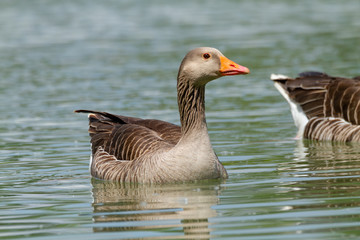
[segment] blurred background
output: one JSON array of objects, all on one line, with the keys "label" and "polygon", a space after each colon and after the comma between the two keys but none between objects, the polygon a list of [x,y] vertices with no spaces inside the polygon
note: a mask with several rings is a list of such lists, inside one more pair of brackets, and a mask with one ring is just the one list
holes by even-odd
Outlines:
[{"label": "blurred background", "polygon": [[[340,239],[355,239],[360,236],[359,148],[355,145],[304,142],[293,140],[296,132],[287,103],[276,90],[269,78],[272,72],[293,76],[308,70],[325,72],[331,75],[349,77],[360,75],[360,2],[356,0],[341,1],[329,0],[273,0],[176,1],[78,0],[1,0],[0,6],[0,238],[61,239],[75,236],[80,239],[176,238],[249,239]],[[93,180],[87,170],[90,150],[86,115],[74,114],[74,109],[92,109],[145,118],[156,118],[179,124],[176,96],[176,76],[181,60],[188,51],[198,46],[211,46],[219,49],[230,59],[251,69],[250,75],[228,77],[212,82],[207,86],[206,103],[208,128],[214,148],[230,174],[226,182],[206,182],[168,186],[129,186]]]}]

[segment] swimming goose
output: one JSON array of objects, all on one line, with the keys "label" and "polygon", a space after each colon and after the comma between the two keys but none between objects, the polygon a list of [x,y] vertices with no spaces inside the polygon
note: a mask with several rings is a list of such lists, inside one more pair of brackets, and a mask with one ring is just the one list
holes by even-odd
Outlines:
[{"label": "swimming goose", "polygon": [[243,74],[249,74],[249,69],[239,65],[225,57],[219,50],[207,47],[201,47],[190,51],[183,60],[180,66],[177,79],[177,98],[180,116],[181,127],[161,120],[145,119],[116,115],[110,113],[87,110],[76,110],[75,112],[89,113],[89,130],[92,147],[92,158],[90,162],[90,169],[92,176],[102,179],[122,182],[145,183],[160,183],[179,182],[206,179],[227,178],[228,174],[213,150],[208,133],[205,117],[205,86],[208,82],[223,76]]},{"label": "swimming goose", "polygon": [[274,82],[275,86],[287,101],[290,105],[292,114],[295,124],[299,128],[297,137],[302,139],[302,137],[313,140],[327,140],[345,142],[353,141],[360,142],[360,77],[351,78],[333,77],[324,73],[316,72],[303,72],[295,79],[282,75],[271,74],[271,78]]}]

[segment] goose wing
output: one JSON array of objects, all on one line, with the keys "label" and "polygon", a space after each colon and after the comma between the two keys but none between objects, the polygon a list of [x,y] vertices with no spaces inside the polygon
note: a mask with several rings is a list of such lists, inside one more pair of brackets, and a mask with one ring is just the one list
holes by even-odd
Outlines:
[{"label": "goose wing", "polygon": [[341,118],[353,124],[360,125],[360,78],[343,78],[330,76],[324,73],[314,72],[304,72],[298,75],[300,76],[294,79],[285,77],[273,80],[283,89],[290,99],[299,104],[308,119],[315,117],[328,117]]},{"label": "goose wing", "polygon": [[275,85],[285,98],[288,97],[288,101],[291,101],[295,103],[300,106],[307,119],[314,117],[324,117],[324,104],[325,96],[327,91],[326,87],[330,84],[330,80],[326,74],[316,73],[302,73],[299,77],[294,79],[285,76],[275,77],[272,76],[272,79],[275,83]]},{"label": "goose wing", "polygon": [[91,137],[92,149],[93,156],[99,148],[113,156],[118,160],[126,160],[131,161],[136,159],[145,154],[163,149],[166,150],[174,146],[179,141],[181,134],[181,130],[179,126],[163,121],[158,120],[135,118],[111,114],[106,112],[102,112],[87,110],[77,110],[74,112],[89,113],[89,133]]}]

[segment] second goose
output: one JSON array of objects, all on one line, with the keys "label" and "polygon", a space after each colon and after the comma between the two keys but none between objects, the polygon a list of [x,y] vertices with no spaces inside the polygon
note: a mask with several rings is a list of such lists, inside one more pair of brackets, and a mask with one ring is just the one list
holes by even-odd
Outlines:
[{"label": "second goose", "polygon": [[208,133],[205,117],[205,85],[211,81],[224,76],[243,74],[249,74],[249,69],[239,65],[225,57],[219,50],[207,47],[193,49],[187,54],[180,65],[177,80],[177,92],[181,126],[158,120],[144,119],[129,117],[102,112],[87,110],[76,110],[75,112],[89,113],[89,132],[91,137],[92,151],[92,160],[89,165],[92,176],[102,179],[124,182],[159,183],[179,182],[204,179],[227,178],[228,174],[213,150]]},{"label": "second goose", "polygon": [[271,78],[274,82],[276,87],[290,105],[292,114],[295,124],[299,128],[297,137],[302,139],[302,137],[313,140],[325,140],[345,142],[360,142],[360,77],[351,78],[335,77],[330,76],[324,73],[316,72],[303,72],[296,78],[292,78],[282,75],[277,75],[273,74]]}]

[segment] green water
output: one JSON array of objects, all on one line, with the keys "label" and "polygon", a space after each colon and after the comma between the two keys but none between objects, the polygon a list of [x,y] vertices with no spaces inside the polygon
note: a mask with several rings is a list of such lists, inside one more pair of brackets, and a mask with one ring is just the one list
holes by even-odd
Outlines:
[{"label": "green water", "polygon": [[[360,2],[356,0],[342,1],[313,0],[309,1],[264,0],[248,1],[118,1],[112,0],[98,1],[2,0],[0,7],[0,238],[13,239],[218,239],[360,239],[360,147],[356,144],[345,145],[326,143],[300,142],[293,139],[296,133],[287,104],[269,81],[270,73],[280,73],[293,76],[304,70],[324,71],[331,75],[346,76],[360,75]],[[211,46],[219,49],[229,58],[251,69],[251,75],[226,77],[207,85],[206,112],[210,136],[215,150],[229,173],[229,179],[223,182],[215,181],[159,186],[139,186],[123,185],[91,179],[88,170],[90,150],[86,115],[74,114],[73,110],[82,108],[107,111],[130,116],[161,119],[179,124],[176,100],[176,75],[179,64],[186,52],[197,46]]]}]

